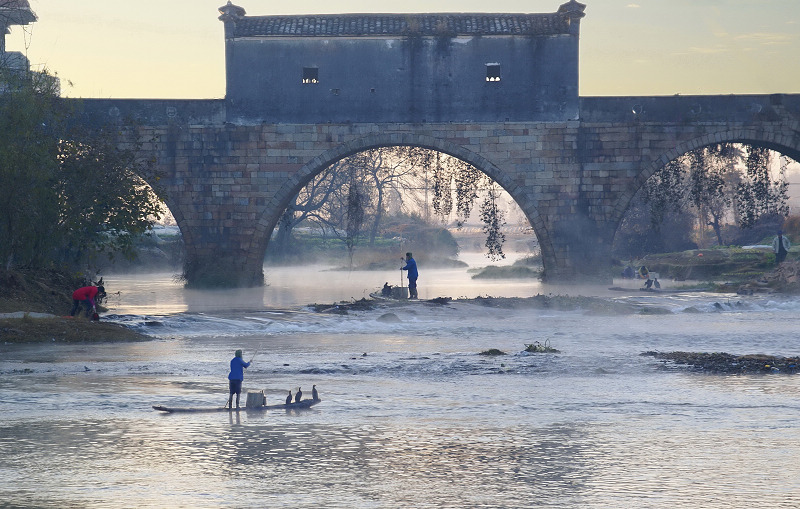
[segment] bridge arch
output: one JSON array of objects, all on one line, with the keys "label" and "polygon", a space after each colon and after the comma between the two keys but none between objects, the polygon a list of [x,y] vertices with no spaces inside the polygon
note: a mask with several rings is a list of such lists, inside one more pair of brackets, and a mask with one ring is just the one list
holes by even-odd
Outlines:
[{"label": "bridge arch", "polygon": [[633,181],[629,189],[620,195],[620,199],[616,209],[618,213],[614,219],[614,230],[615,234],[634,198],[649,179],[668,164],[689,152],[719,143],[737,143],[766,148],[780,153],[800,162],[800,136],[796,130],[793,136],[786,131],[777,131],[773,129],[760,129],[754,128],[738,128],[707,132],[700,136],[692,136],[676,143],[674,147],[662,150],[660,154],[647,163],[642,165],[641,170]]},{"label": "bridge arch", "polygon": [[308,161],[282,185],[268,205],[264,215],[259,222],[254,237],[254,243],[258,247],[251,252],[260,254],[262,260],[266,251],[271,234],[281,217],[268,211],[284,210],[288,207],[293,197],[317,175],[332,164],[351,155],[368,150],[396,146],[410,146],[433,150],[452,156],[468,163],[485,174],[504,189],[515,201],[525,214],[533,229],[539,243],[545,268],[555,260],[555,252],[547,236],[547,231],[544,221],[536,207],[534,197],[522,187],[516,184],[509,174],[481,155],[451,141],[433,136],[410,132],[398,133],[374,133],[351,140],[324,151]]},{"label": "bridge arch", "polygon": [[736,128],[704,133],[700,136],[694,136],[678,142],[672,148],[664,149],[650,161],[642,165],[641,169],[628,190],[620,195],[619,205],[616,210],[620,213],[615,219],[617,228],[636,194],[644,185],[647,180],[669,163],[689,152],[711,145],[721,143],[738,143],[771,149],[800,162],[800,133],[795,132],[794,136],[774,129]]}]

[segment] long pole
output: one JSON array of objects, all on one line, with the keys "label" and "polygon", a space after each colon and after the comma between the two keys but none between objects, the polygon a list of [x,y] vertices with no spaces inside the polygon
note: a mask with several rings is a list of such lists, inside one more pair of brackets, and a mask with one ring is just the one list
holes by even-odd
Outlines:
[{"label": "long pole", "polygon": [[[400,287],[402,290],[403,286],[403,272],[401,267],[400,272]],[[401,264],[404,260],[405,259],[401,257]]]}]

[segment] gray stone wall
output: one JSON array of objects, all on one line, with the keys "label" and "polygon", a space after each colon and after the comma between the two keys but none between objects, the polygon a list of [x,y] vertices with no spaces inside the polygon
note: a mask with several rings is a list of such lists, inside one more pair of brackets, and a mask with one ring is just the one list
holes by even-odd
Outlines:
[{"label": "gray stone wall", "polygon": [[[543,36],[373,37],[293,38],[241,38],[227,41],[227,98],[229,120],[234,122],[261,121],[279,123],[410,122],[552,121],[576,119],[578,114],[578,35],[561,35]],[[499,68],[499,81],[487,81],[487,63]],[[311,69],[318,79],[303,84],[304,69]]]}]

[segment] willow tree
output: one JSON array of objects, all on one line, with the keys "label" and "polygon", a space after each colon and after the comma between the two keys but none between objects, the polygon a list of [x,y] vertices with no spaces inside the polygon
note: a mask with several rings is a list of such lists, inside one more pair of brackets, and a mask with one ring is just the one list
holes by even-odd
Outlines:
[{"label": "willow tree", "polygon": [[759,218],[772,215],[783,217],[787,216],[789,212],[788,199],[788,183],[786,179],[786,167],[788,159],[782,157],[778,177],[773,179],[771,169],[772,163],[771,150],[759,147],[748,147],[745,163],[745,170],[735,190],[735,198],[736,211],[740,225],[745,228],[752,227]]},{"label": "willow tree", "polygon": [[756,147],[731,144],[715,144],[687,153],[668,164],[647,181],[643,189],[645,200],[650,206],[651,221],[654,228],[658,230],[668,214],[681,210],[692,210],[700,223],[712,228],[719,244],[723,245],[722,228],[726,222],[733,222],[741,228],[750,228],[762,217],[788,214],[786,170],[773,177],[769,150]]},{"label": "willow tree", "polygon": [[499,195],[499,187],[483,173],[468,163],[459,159],[437,153],[431,168],[433,183],[433,206],[436,213],[443,218],[455,213],[458,227],[462,226],[469,217],[481,191],[485,191],[485,198],[480,207],[480,218],[483,223],[483,230],[486,235],[485,246],[487,250],[487,257],[494,261],[506,257],[502,249],[505,239],[502,228],[505,224],[504,213],[497,205],[497,199]]}]

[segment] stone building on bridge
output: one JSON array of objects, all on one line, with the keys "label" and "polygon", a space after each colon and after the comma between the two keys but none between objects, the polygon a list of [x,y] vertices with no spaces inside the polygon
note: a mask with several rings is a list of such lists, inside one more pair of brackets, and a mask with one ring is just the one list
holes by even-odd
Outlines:
[{"label": "stone building on bridge", "polygon": [[585,6],[573,0],[546,14],[460,14],[247,16],[245,10],[229,2],[220,9],[225,34],[227,89],[223,100],[84,100],[86,122],[119,122],[128,117],[136,118],[144,156],[155,160],[167,203],[181,229],[187,251],[186,275],[191,284],[263,285],[263,260],[269,237],[290,200],[318,173],[342,158],[372,148],[406,145],[436,150],[464,160],[488,175],[512,196],[531,222],[541,247],[546,274],[552,282],[605,275],[614,234],[634,194],[654,172],[684,153],[716,142],[739,142],[768,147],[800,160],[800,95],[633,97],[589,98],[578,95],[578,41]]},{"label": "stone building on bridge", "polygon": [[245,16],[244,10],[229,3],[220,9],[225,27],[227,119],[248,122],[258,120],[274,123],[389,123],[561,121],[578,119],[578,34],[584,6],[573,0],[552,14],[352,14],[304,16]]}]

